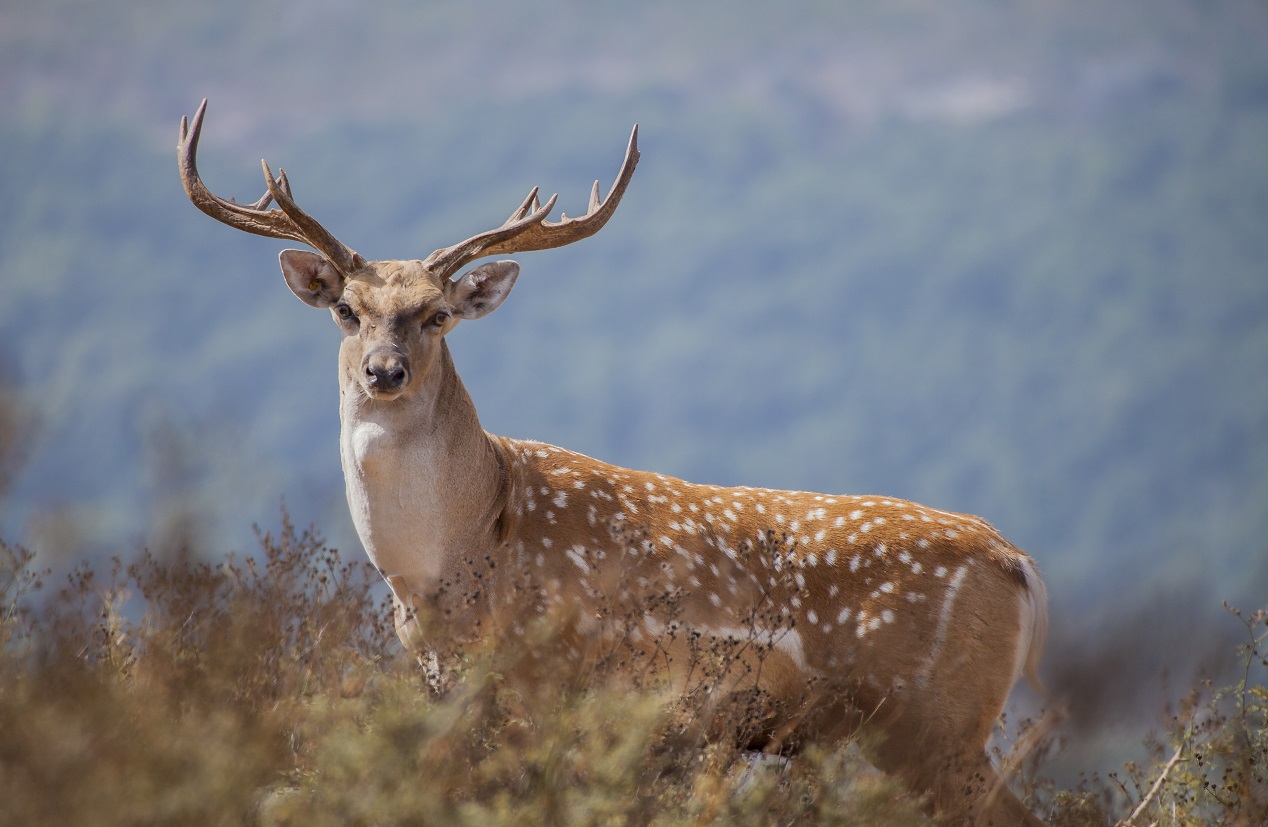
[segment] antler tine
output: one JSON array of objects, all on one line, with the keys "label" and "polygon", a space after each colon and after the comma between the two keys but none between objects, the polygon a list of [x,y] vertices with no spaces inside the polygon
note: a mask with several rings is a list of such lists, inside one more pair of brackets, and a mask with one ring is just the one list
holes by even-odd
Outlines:
[{"label": "antler tine", "polygon": [[[322,253],[344,276],[364,265],[364,261],[357,253],[338,241],[317,222],[297,207],[292,199],[290,185],[283,171],[276,180],[264,163],[267,193],[251,205],[241,205],[214,195],[202,182],[196,167],[196,154],[207,103],[205,98],[191,120],[181,117],[178,146],[178,163],[183,186],[192,203],[207,215],[234,228],[265,237],[293,240],[310,246]],[[275,200],[282,210],[265,209]]]},{"label": "antler tine", "polygon": [[[196,154],[207,103],[205,98],[193,117],[192,123],[184,116],[181,120],[178,147],[178,162],[182,183],[189,198],[203,212],[221,222],[248,232],[269,237],[293,237],[281,234],[286,228],[268,217],[268,212],[261,212],[262,206],[268,204],[263,198],[252,205],[239,205],[233,201],[220,198],[211,193],[202,182],[196,167]],[[271,197],[266,193],[266,198],[271,201]]]},{"label": "antler tine", "polygon": [[345,276],[364,266],[366,262],[359,254],[340,242],[318,222],[298,207],[292,197],[289,184],[284,172],[279,169],[279,176],[275,179],[266,161],[261,161],[270,196],[276,201],[282,213],[303,236],[301,240],[321,253]]},{"label": "antler tine", "polygon": [[[272,202],[272,194],[266,191],[262,197],[251,205],[247,205],[250,209],[257,210],[265,210]],[[229,201],[236,204],[236,201],[231,197]]]},{"label": "antler tine", "polygon": [[574,219],[563,216],[556,222],[546,221],[558,197],[553,195],[543,207],[536,208],[538,188],[533,189],[526,200],[501,227],[472,237],[456,245],[435,251],[425,262],[439,278],[446,279],[467,262],[483,257],[500,254],[548,249],[567,245],[595,234],[603,227],[615,211],[631,179],[639,158],[637,144],[638,126],[634,125],[622,166],[606,198],[599,199],[599,181],[592,186],[587,213]]},{"label": "antler tine", "polygon": [[539,191],[539,187],[533,187],[523,203],[516,209],[502,226],[504,228],[516,222],[520,221],[528,215],[540,209],[540,204],[538,199]]}]

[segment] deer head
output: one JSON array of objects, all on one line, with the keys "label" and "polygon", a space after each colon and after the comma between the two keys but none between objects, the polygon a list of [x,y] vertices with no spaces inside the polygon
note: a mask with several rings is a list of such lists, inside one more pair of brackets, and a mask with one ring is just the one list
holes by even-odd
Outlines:
[{"label": "deer head", "polygon": [[379,403],[413,395],[433,371],[442,351],[438,343],[460,320],[481,318],[497,308],[513,288],[520,265],[508,260],[485,263],[453,279],[462,266],[480,258],[564,246],[596,234],[614,213],[630,181],[639,158],[635,125],[618,175],[606,198],[600,198],[599,181],[595,181],[585,215],[548,220],[559,196],[553,195],[541,205],[536,187],[502,225],[431,253],[426,259],[369,261],[333,236],[296,204],[284,169],[275,177],[266,161],[261,161],[267,190],[254,204],[241,205],[214,195],[200,180],[195,155],[207,106],[205,99],[190,122],[182,117],[178,150],[180,177],[190,200],[207,215],[231,227],[266,237],[299,241],[318,251],[284,250],[278,259],[290,291],[311,307],[329,309],[343,334],[340,355],[340,384]]}]

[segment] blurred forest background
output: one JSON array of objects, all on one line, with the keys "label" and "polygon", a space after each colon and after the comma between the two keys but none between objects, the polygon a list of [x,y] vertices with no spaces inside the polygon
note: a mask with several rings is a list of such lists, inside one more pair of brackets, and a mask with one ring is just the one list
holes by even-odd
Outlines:
[{"label": "blurred forest background", "polygon": [[790,2],[380,2],[0,0],[0,419],[24,435],[17,452],[0,458],[0,537],[29,545],[53,568],[184,537],[209,556],[254,548],[252,525],[277,526],[281,503],[351,553],[359,548],[344,506],[337,448],[336,327],[291,297],[274,260],[284,245],[219,227],[186,202],[173,153],[179,119],[210,97],[199,168],[216,193],[252,201],[264,191],[258,159],[287,168],[301,205],[368,258],[413,258],[500,223],[534,184],[559,194],[563,211],[581,212],[591,180],[610,185],[632,123],[640,123],[643,158],[622,208],[601,235],[567,250],[519,256],[524,272],[513,297],[493,316],[451,335],[455,358],[489,431],[550,441],[613,462],[712,483],[895,495],[984,516],[1037,558],[1050,583],[1053,629],[1045,676],[1074,706],[1067,737],[1083,770],[1137,746],[1167,691],[1224,668],[1239,627],[1219,605],[1260,606],[1268,592],[1268,6],[1256,0]]}]

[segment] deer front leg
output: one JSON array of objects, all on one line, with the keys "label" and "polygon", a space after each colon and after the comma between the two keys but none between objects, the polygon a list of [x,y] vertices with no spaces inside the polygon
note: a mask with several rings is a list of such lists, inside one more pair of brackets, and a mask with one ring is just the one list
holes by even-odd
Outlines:
[{"label": "deer front leg", "polygon": [[397,635],[406,650],[414,655],[424,673],[429,689],[434,693],[440,694],[446,685],[444,672],[441,667],[439,656],[435,649],[429,646],[422,621],[426,616],[426,603],[420,595],[409,590],[402,575],[394,575],[386,578],[393,594],[394,622]]}]

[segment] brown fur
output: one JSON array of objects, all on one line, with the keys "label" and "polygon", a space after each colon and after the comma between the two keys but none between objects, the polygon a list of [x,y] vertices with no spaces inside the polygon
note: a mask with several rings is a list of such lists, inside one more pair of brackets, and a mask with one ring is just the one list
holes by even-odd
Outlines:
[{"label": "brown fur", "polygon": [[287,284],[309,306],[329,308],[343,335],[339,359],[341,451],[350,507],[360,538],[398,600],[397,633],[408,648],[444,653],[447,641],[427,637],[441,628],[450,642],[492,632],[510,640],[524,635],[526,618],[555,611],[572,619],[558,641],[574,657],[601,656],[619,642],[628,668],[657,674],[686,694],[714,688],[718,715],[730,701],[746,709],[747,730],[731,734],[773,752],[792,752],[807,741],[837,741],[860,730],[876,766],[901,777],[945,824],[1040,824],[999,780],[985,753],[986,742],[1020,672],[1033,680],[1046,629],[1046,595],[1033,561],[980,519],[890,498],[708,486],[616,467],[557,447],[486,434],[453,364],[444,337],[461,319],[483,318],[506,298],[520,270],[514,262],[489,262],[451,280],[463,263],[494,253],[559,246],[594,233],[611,217],[637,162],[636,131],[611,194],[600,201],[597,182],[586,216],[549,223],[534,191],[503,226],[417,261],[367,261],[328,234],[290,200],[289,183],[265,169],[269,196],[247,208],[213,197],[197,177],[194,156],[204,108],[190,127],[181,124],[181,174],[193,203],[220,221],[250,232],[305,241],[324,254],[287,250],[280,257]]}]

